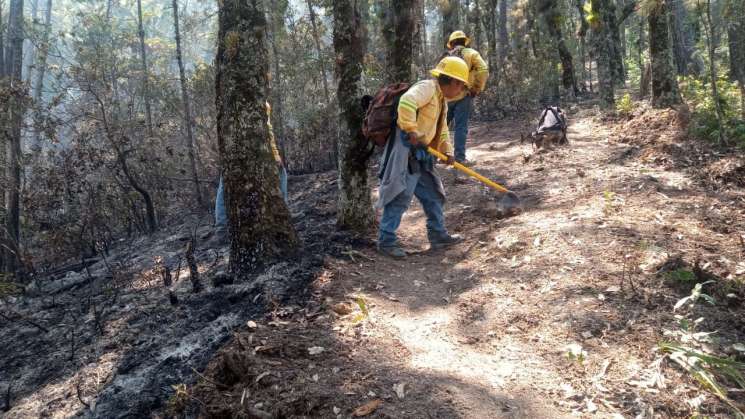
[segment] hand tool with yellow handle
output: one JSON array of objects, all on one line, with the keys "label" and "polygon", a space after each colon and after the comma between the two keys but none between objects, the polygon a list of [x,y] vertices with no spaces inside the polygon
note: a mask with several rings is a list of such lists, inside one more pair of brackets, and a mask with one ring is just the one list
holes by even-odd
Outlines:
[{"label": "hand tool with yellow handle", "polygon": [[[520,198],[513,192],[507,189],[501,185],[489,179],[469,168],[457,162],[452,166],[456,169],[481,182],[486,185],[504,194],[504,195],[500,202],[505,208],[506,212],[520,212],[521,203]],[[447,161],[447,156],[431,147],[427,147],[428,152],[443,162]]]}]

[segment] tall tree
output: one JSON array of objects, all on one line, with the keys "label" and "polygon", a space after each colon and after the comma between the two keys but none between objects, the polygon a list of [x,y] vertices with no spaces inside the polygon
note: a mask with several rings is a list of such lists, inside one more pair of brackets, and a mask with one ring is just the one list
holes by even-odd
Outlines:
[{"label": "tall tree", "polygon": [[21,154],[21,129],[23,114],[23,100],[22,64],[24,35],[23,18],[23,0],[13,0],[10,2],[8,32],[9,40],[5,58],[9,90],[7,112],[7,119],[9,126],[3,129],[6,133],[5,144],[7,156],[6,169],[6,226],[8,242],[5,256],[6,272],[14,274],[18,266],[18,248],[20,236],[20,220]]},{"label": "tall tree", "polygon": [[339,144],[338,182],[339,192],[337,210],[337,223],[339,227],[365,233],[373,226],[375,221],[368,182],[367,160],[369,155],[367,151],[368,143],[362,136],[362,121],[364,112],[361,106],[360,99],[362,90],[360,85],[364,58],[366,51],[366,23],[362,18],[361,6],[366,3],[361,0],[339,0],[332,2],[334,22],[333,43],[337,58],[335,70],[338,84],[337,99],[341,114],[341,140]]},{"label": "tall tree", "polygon": [[655,108],[666,108],[682,102],[672,62],[671,52],[668,29],[669,0],[652,0],[648,12],[649,34],[649,41],[651,65],[652,103]]},{"label": "tall tree", "polygon": [[439,47],[444,48],[450,34],[454,31],[459,29],[460,21],[460,0],[441,0],[439,3],[440,12],[442,17],[442,41]]},{"label": "tall tree", "polygon": [[387,55],[391,61],[387,64],[388,72],[388,81],[392,83],[395,82],[410,82],[413,76],[412,71],[412,66],[414,54],[413,47],[413,39],[412,35],[415,30],[415,14],[416,0],[396,0],[395,8],[391,8],[393,28],[393,42],[386,46],[391,50]]},{"label": "tall tree", "polygon": [[579,93],[574,73],[573,58],[564,40],[562,32],[563,17],[559,6],[556,1],[546,0],[539,0],[538,5],[538,9],[542,16],[549,34],[553,39],[558,51],[562,67],[562,83],[564,88],[572,91],[575,96]]},{"label": "tall tree", "polygon": [[673,50],[673,57],[678,75],[699,74],[701,71],[700,62],[694,58],[694,43],[692,29],[688,21],[688,13],[683,0],[671,0],[670,27],[671,39]]},{"label": "tall tree", "polygon": [[728,43],[730,52],[730,79],[738,81],[740,87],[741,99],[741,107],[742,119],[745,120],[745,0],[729,0],[729,7]]},{"label": "tall tree", "polygon": [[310,18],[317,55],[318,64],[324,92],[326,103],[330,102],[330,96],[325,66],[321,46],[320,36],[317,24],[317,21],[314,9],[311,0],[306,0]]},{"label": "tall tree", "polygon": [[266,37],[266,22],[262,0],[225,0],[219,4],[219,19],[218,46],[216,58],[216,94],[218,146],[220,151],[231,239],[229,268],[236,275],[243,276],[285,255],[297,246],[297,236],[291,223],[289,211],[280,192],[278,167],[271,150],[266,106],[268,79],[268,53]]},{"label": "tall tree", "polygon": [[498,38],[499,50],[499,64],[500,68],[504,65],[509,51],[509,37],[507,21],[508,22],[507,16],[508,12],[507,4],[508,0],[499,0],[499,9],[498,30],[499,34]]},{"label": "tall tree", "polygon": [[194,182],[194,191],[197,202],[200,209],[205,207],[203,198],[199,182],[195,152],[195,141],[193,131],[191,108],[186,79],[181,46],[181,37],[179,23],[178,0],[173,0],[174,29],[176,44],[176,50],[181,90],[183,111],[184,127],[187,137],[186,146],[188,155],[192,178]]},{"label": "tall tree", "polygon": [[138,26],[138,33],[140,44],[141,63],[143,96],[145,104],[147,129],[150,137],[154,136],[153,130],[149,83],[149,74],[147,62],[147,56],[145,42],[145,35],[142,14],[141,0],[137,0]]},{"label": "tall tree", "polygon": [[721,100],[718,90],[718,74],[716,64],[716,40],[719,39],[716,35],[716,28],[712,21],[711,0],[705,0],[704,2],[697,0],[696,4],[703,21],[704,30],[706,37],[709,61],[709,68],[710,82],[712,93],[712,98],[714,103],[718,126],[718,138],[720,145],[725,142],[723,126],[723,114]]},{"label": "tall tree", "polygon": [[596,0],[592,2],[591,15],[587,17],[591,20],[594,56],[597,62],[598,83],[599,91],[602,102],[605,107],[612,107],[615,103],[615,86],[616,72],[617,68],[614,67],[614,60],[613,33],[616,29],[614,25],[615,19],[611,19],[610,15],[615,13],[614,8],[611,4],[611,0]]},{"label": "tall tree", "polygon": [[[41,104],[44,79],[47,67],[47,61],[50,45],[50,41],[52,5],[52,0],[47,0],[46,7],[44,25],[44,29],[41,42],[38,48],[38,60],[36,66],[35,78],[33,88],[33,96],[34,106],[38,109]],[[31,148],[37,150],[41,148],[40,139],[40,130],[36,127],[33,132]],[[35,116],[38,123],[39,115],[38,110]]]},{"label": "tall tree", "polygon": [[283,1],[271,0],[269,4],[270,10],[269,16],[270,18],[269,30],[268,34],[271,47],[273,72],[271,79],[272,83],[272,101],[274,121],[273,128],[278,144],[283,156],[285,155],[284,128],[284,105],[282,83],[283,77],[280,64],[280,39],[282,34],[284,34],[284,18],[287,7],[287,2]]}]

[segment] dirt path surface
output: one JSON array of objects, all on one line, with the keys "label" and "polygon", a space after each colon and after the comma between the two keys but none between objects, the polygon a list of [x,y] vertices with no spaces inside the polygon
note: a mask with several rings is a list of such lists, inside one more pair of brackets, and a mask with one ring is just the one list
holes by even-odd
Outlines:
[{"label": "dirt path surface", "polygon": [[[660,341],[673,340],[677,322],[672,306],[690,292],[693,284],[671,281],[668,272],[692,270],[698,278],[718,281],[710,292],[717,300],[716,306],[696,306],[691,314],[703,317],[698,330],[719,331],[715,349],[724,351],[745,336],[741,313],[742,285],[735,277],[742,274],[743,190],[724,186],[713,192],[700,174],[686,169],[687,151],[696,152],[677,135],[678,129],[672,113],[642,112],[630,122],[602,120],[593,109],[571,109],[570,146],[532,154],[529,146],[518,144],[529,123],[521,120],[474,125],[468,159],[476,160],[475,170],[504,181],[526,200],[523,214],[499,220],[488,190],[448,169],[441,169],[449,196],[445,214],[450,232],[465,235],[465,242],[447,251],[428,251],[424,214],[417,202],[405,216],[399,234],[410,256],[399,262],[376,253],[373,247],[349,250],[344,258],[328,258],[309,304],[259,319],[217,358],[207,373],[214,382],[202,382],[197,394],[216,418],[253,410],[254,415],[276,411],[292,417],[350,417],[358,408],[375,407],[369,417],[424,418],[553,418],[574,417],[687,418],[697,412],[713,417],[732,417],[732,411],[698,385],[657,348]],[[657,148],[651,147],[635,133],[652,136]]]},{"label": "dirt path surface", "polygon": [[[745,318],[742,314],[745,237],[745,165],[738,156],[724,155],[680,136],[678,114],[640,109],[630,118],[611,121],[587,105],[570,110],[569,146],[534,153],[518,140],[533,122],[526,119],[473,124],[468,154],[478,172],[504,182],[524,199],[524,213],[500,219],[492,192],[451,170],[440,168],[448,194],[446,218],[450,232],[465,235],[465,242],[445,251],[429,251],[423,211],[417,202],[405,216],[399,234],[410,256],[399,261],[377,254],[372,237],[353,237],[335,230],[335,172],[290,178],[291,206],[305,247],[297,259],[278,265],[249,282],[224,283],[227,249],[210,238],[210,229],[187,223],[169,228],[158,236],[124,244],[90,266],[38,279],[22,295],[2,299],[0,325],[5,353],[0,363],[3,417],[146,417],[335,418],[364,417],[391,418],[688,418],[695,414],[716,418],[733,418],[732,409],[702,387],[657,345],[662,341],[685,342],[694,347],[743,360],[736,343],[745,342]],[[163,263],[174,271],[194,231],[199,239],[196,255],[205,289],[194,295],[185,262],[170,287],[180,304],[172,306],[161,279]],[[703,289],[715,302],[672,308],[699,283],[708,282]],[[735,407],[743,404],[743,392],[729,392]],[[690,322],[689,333],[682,332],[682,322]]]}]

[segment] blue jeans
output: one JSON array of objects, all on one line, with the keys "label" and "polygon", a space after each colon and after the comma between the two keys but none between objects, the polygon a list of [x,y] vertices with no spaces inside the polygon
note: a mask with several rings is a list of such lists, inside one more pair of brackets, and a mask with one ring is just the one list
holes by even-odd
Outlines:
[{"label": "blue jeans", "polygon": [[426,225],[430,242],[440,239],[448,234],[444,224],[443,206],[444,202],[443,198],[438,194],[434,176],[431,172],[422,168],[419,173],[413,174],[407,172],[407,185],[415,185],[404,190],[384,207],[379,229],[378,246],[383,247],[390,247],[398,244],[396,233],[403,215],[410,205],[413,196],[416,196],[421,203],[427,217]]},{"label": "blue jeans", "polygon": [[[224,197],[224,190],[223,179],[221,175],[216,195],[215,212],[215,226],[218,228],[227,228],[227,215]],[[284,200],[286,204],[288,203],[287,180],[288,176],[284,165],[280,165],[279,173],[280,185],[280,189]]]},{"label": "blue jeans", "polygon": [[466,143],[468,131],[468,122],[471,111],[473,98],[467,94],[465,97],[457,101],[448,103],[448,108],[447,123],[450,124],[454,119],[454,155],[455,159],[461,161],[466,159]]}]

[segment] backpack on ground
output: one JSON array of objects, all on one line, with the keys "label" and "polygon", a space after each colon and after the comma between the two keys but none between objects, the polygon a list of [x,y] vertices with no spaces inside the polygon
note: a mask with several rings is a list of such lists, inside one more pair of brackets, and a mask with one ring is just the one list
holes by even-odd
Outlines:
[{"label": "backpack on ground", "polygon": [[538,123],[537,132],[540,133],[547,131],[560,131],[565,132],[567,127],[566,122],[566,117],[563,111],[558,106],[547,106],[542,112]]},{"label": "backpack on ground", "polygon": [[381,147],[385,146],[395,129],[397,116],[397,109],[400,97],[409,89],[410,84],[406,83],[397,83],[385,86],[378,91],[371,101],[364,117],[362,130],[364,137],[376,145]]},{"label": "backpack on ground", "polygon": [[543,111],[539,120],[536,134],[541,134],[558,131],[562,133],[562,140],[560,144],[569,143],[566,134],[567,126],[566,117],[563,111],[557,106],[547,106]]}]

